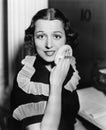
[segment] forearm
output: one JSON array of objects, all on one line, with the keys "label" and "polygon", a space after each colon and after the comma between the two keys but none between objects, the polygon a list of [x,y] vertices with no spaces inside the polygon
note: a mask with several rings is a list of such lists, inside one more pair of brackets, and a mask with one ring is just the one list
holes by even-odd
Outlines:
[{"label": "forearm", "polygon": [[[60,124],[61,110],[61,89],[59,90],[54,91],[54,90],[50,92],[50,94],[47,106],[45,112],[45,114],[41,123],[41,130],[58,130],[59,122]],[[53,89],[53,86],[52,87]]]}]

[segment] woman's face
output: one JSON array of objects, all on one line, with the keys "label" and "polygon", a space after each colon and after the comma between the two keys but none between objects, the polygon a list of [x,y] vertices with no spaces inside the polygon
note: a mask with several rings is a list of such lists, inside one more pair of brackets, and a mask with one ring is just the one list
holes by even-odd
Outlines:
[{"label": "woman's face", "polygon": [[66,38],[64,29],[63,24],[60,20],[46,20],[40,19],[42,20],[37,20],[37,22],[35,24],[35,29],[34,38],[35,42],[36,50],[40,57],[44,59],[45,61],[50,62],[54,61],[54,56],[55,58],[56,53],[60,47],[66,43]]}]

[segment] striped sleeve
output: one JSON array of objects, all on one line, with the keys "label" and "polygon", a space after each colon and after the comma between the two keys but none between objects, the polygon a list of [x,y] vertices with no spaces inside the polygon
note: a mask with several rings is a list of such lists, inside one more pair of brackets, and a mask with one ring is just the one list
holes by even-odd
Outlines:
[{"label": "striped sleeve", "polygon": [[[44,114],[48,98],[49,90],[49,85],[47,84],[42,83],[38,82],[34,82],[30,80],[32,76],[35,72],[35,68],[34,70],[33,65],[34,61],[32,58],[31,60],[33,63],[29,62],[32,64],[25,64],[27,63],[24,59],[24,62],[26,62],[22,69],[20,70],[17,76],[14,81],[13,89],[11,95],[11,106],[12,114],[13,118],[19,121],[23,122],[24,125],[27,125],[35,123],[41,122],[42,119]],[[29,58],[26,59],[29,60],[31,59]],[[29,65],[33,64],[32,65],[32,66]]]},{"label": "striped sleeve", "polygon": [[29,125],[29,124],[41,122],[42,119],[44,114],[48,98],[49,97],[42,94],[40,96],[39,94],[33,95],[35,94],[29,94],[21,89],[18,85],[16,81],[15,81],[11,96],[11,106],[12,114],[13,118],[19,121],[24,122],[24,125]]}]

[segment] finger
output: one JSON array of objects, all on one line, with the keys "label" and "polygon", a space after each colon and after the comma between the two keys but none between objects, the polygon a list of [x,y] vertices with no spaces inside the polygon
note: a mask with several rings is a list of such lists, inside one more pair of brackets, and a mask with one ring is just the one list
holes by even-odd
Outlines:
[{"label": "finger", "polygon": [[65,58],[62,65],[64,69],[64,70],[68,71],[70,66],[70,59],[69,58]]},{"label": "finger", "polygon": [[64,58],[69,59],[71,58],[70,52],[71,51],[67,50],[66,49]]}]

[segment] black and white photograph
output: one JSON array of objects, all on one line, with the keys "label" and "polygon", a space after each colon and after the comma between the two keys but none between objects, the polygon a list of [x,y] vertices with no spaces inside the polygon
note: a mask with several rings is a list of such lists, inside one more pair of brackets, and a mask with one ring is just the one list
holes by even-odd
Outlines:
[{"label": "black and white photograph", "polygon": [[106,130],[106,12],[106,0],[0,0],[0,130]]}]

